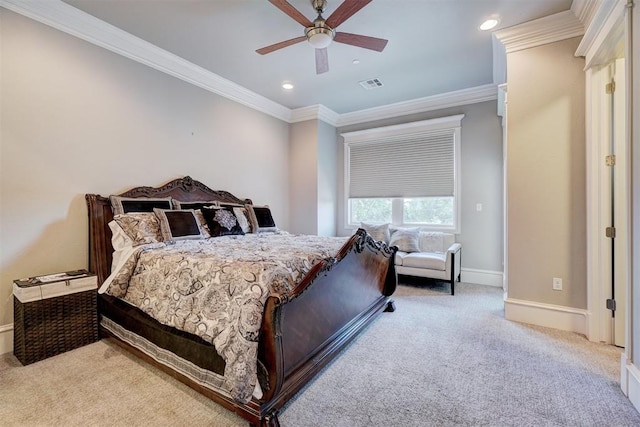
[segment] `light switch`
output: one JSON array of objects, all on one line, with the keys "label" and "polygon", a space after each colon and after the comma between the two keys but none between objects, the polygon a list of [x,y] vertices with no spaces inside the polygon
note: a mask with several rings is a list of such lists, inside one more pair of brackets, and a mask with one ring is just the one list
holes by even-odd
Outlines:
[{"label": "light switch", "polygon": [[482,203],[477,203],[476,205],[476,209],[478,212],[482,211]]}]

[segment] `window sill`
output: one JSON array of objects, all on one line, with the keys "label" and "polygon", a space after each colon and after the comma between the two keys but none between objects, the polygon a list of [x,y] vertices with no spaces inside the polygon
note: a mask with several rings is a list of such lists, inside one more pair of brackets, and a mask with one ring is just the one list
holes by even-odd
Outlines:
[{"label": "window sill", "polygon": [[[441,232],[455,234],[460,234],[460,231],[454,227],[437,227],[427,224],[414,224],[390,224],[391,227],[396,228],[420,228],[420,231],[433,232]],[[347,224],[344,228],[345,231],[353,232],[359,228],[360,228],[360,224]],[[383,223],[378,224],[373,225],[382,225]]]}]

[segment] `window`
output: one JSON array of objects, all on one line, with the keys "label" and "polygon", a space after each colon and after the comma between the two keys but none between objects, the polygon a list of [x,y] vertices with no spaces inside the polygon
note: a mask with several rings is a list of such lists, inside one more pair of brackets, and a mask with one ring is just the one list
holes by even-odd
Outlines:
[{"label": "window", "polygon": [[459,232],[459,163],[460,125],[463,115],[449,117],[342,134],[345,142],[345,170],[346,224],[350,227],[359,226],[360,222],[379,223],[392,223],[398,225],[416,225],[435,229]]}]

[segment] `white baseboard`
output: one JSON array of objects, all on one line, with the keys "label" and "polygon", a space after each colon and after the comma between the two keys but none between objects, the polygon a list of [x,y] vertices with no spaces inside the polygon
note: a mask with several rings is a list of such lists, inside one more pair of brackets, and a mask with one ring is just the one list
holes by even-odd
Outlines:
[{"label": "white baseboard", "polygon": [[620,370],[620,387],[624,394],[628,397],[628,379],[629,375],[627,371],[627,360],[626,351],[621,353],[620,365],[621,369]]},{"label": "white baseboard", "polygon": [[13,351],[13,334],[14,324],[9,324],[7,325],[0,325],[0,354],[8,353]]},{"label": "white baseboard", "polygon": [[633,364],[627,364],[625,359],[625,369],[621,373],[621,377],[626,375],[627,391],[627,396],[636,409],[640,412],[640,370]]},{"label": "white baseboard", "polygon": [[461,268],[461,280],[464,282],[491,286],[503,288],[503,272],[497,271],[481,270],[477,269]]},{"label": "white baseboard", "polygon": [[586,336],[587,330],[587,310],[555,305],[515,299],[508,297],[505,301],[505,318],[509,320],[578,333],[582,334]]}]

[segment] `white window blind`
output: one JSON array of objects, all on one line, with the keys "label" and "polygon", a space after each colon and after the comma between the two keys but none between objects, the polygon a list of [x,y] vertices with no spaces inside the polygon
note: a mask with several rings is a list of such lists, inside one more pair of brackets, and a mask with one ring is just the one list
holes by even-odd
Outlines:
[{"label": "white window blind", "polygon": [[348,198],[405,197],[437,197],[454,196],[455,188],[455,148],[456,128],[450,128],[433,131],[387,136],[349,144],[349,175]]}]

